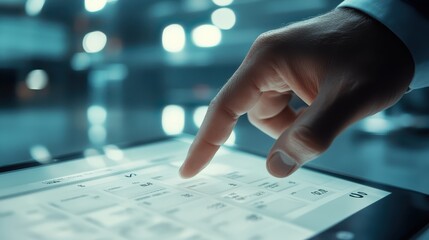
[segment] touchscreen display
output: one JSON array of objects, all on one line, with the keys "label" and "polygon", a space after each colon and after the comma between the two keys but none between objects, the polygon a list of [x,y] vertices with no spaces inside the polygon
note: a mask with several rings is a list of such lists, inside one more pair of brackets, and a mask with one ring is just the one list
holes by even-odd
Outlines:
[{"label": "touchscreen display", "polygon": [[[97,170],[30,183],[0,190],[0,239],[196,239],[274,239],[284,237],[288,239],[304,239],[314,235],[388,195],[388,192],[305,169],[301,169],[288,178],[282,179],[271,177],[266,173],[264,158],[237,151],[224,150],[214,159],[211,165],[195,178],[185,180],[178,177],[178,166],[183,162],[186,145],[181,153],[172,151],[168,154],[172,142],[162,143],[163,157],[158,154],[140,154],[149,148],[137,147],[123,151],[127,160],[122,163]],[[35,174],[45,167],[32,169]],[[155,143],[152,149],[160,149]]]}]

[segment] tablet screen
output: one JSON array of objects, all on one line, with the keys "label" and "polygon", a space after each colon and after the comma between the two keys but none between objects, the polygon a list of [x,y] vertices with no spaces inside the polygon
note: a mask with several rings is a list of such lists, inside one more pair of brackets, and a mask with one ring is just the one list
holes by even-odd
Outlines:
[{"label": "tablet screen", "polygon": [[[0,195],[0,239],[208,239],[274,239],[287,237],[287,239],[303,239],[313,236],[390,194],[388,192],[320,173],[307,169],[301,169],[288,178],[281,179],[272,177],[266,172],[264,158],[235,150],[222,149],[210,165],[197,177],[185,180],[178,177],[178,168],[183,161],[189,143],[184,142],[171,140],[117,151],[116,158],[107,154],[103,156],[91,156],[73,161],[7,173],[0,175],[0,181],[4,183]],[[79,171],[70,175],[61,175],[72,169],[82,169],[82,166],[93,166],[93,171]],[[26,180],[14,185],[14,178],[18,183],[19,176],[27,176]],[[55,178],[46,179],[47,175]]]}]

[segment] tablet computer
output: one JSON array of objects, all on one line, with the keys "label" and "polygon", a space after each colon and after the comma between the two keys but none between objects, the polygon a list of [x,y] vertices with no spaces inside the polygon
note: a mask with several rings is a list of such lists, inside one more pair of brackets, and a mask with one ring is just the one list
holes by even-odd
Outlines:
[{"label": "tablet computer", "polygon": [[82,153],[57,158],[46,163],[30,162],[0,168],[0,239],[170,239],[318,239],[405,239],[418,237],[427,227],[429,220],[429,197],[424,194],[304,167],[289,177],[282,179],[272,177],[265,170],[265,158],[233,148],[222,148],[208,167],[192,179],[180,179],[178,169],[183,161],[191,141],[189,137],[172,137],[166,139],[130,145],[126,147],[106,146],[102,154],[98,154],[93,150],[87,150]]}]

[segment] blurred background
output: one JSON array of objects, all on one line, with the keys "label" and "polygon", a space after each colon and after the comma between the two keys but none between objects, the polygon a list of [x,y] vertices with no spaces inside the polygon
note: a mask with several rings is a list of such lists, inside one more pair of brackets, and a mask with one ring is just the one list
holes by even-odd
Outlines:
[{"label": "blurred background", "polygon": [[[209,102],[238,66],[256,37],[263,32],[329,11],[341,2],[336,0],[50,0],[0,0],[0,166],[36,159],[40,163],[48,162],[55,156],[84,150],[85,155],[116,148],[116,144],[182,133],[195,134],[203,118]],[[324,155],[309,165],[419,191],[429,193],[429,91],[424,89],[410,92],[394,107],[357,123],[344,132]],[[274,141],[251,126],[246,118],[242,118],[227,143],[260,153],[266,153]],[[296,108],[304,104],[295,98],[293,104]]]}]

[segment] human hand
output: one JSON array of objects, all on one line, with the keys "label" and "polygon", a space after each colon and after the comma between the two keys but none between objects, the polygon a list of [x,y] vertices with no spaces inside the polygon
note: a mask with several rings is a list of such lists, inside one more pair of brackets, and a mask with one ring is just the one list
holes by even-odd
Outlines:
[{"label": "human hand", "polygon": [[[338,134],[352,123],[386,108],[397,102],[406,91],[413,76],[414,64],[411,55],[406,47],[393,33],[380,23],[360,12],[346,8],[339,8],[327,14],[262,34],[254,43],[241,65],[211,103],[202,125],[189,150],[188,155],[180,171],[181,176],[186,178],[194,176],[208,164],[221,145],[226,141],[239,117],[247,113],[251,123],[277,140],[268,154],[267,169],[275,177],[286,177],[307,162],[315,158],[326,150]],[[309,106],[297,112],[287,105],[293,93]]]}]

